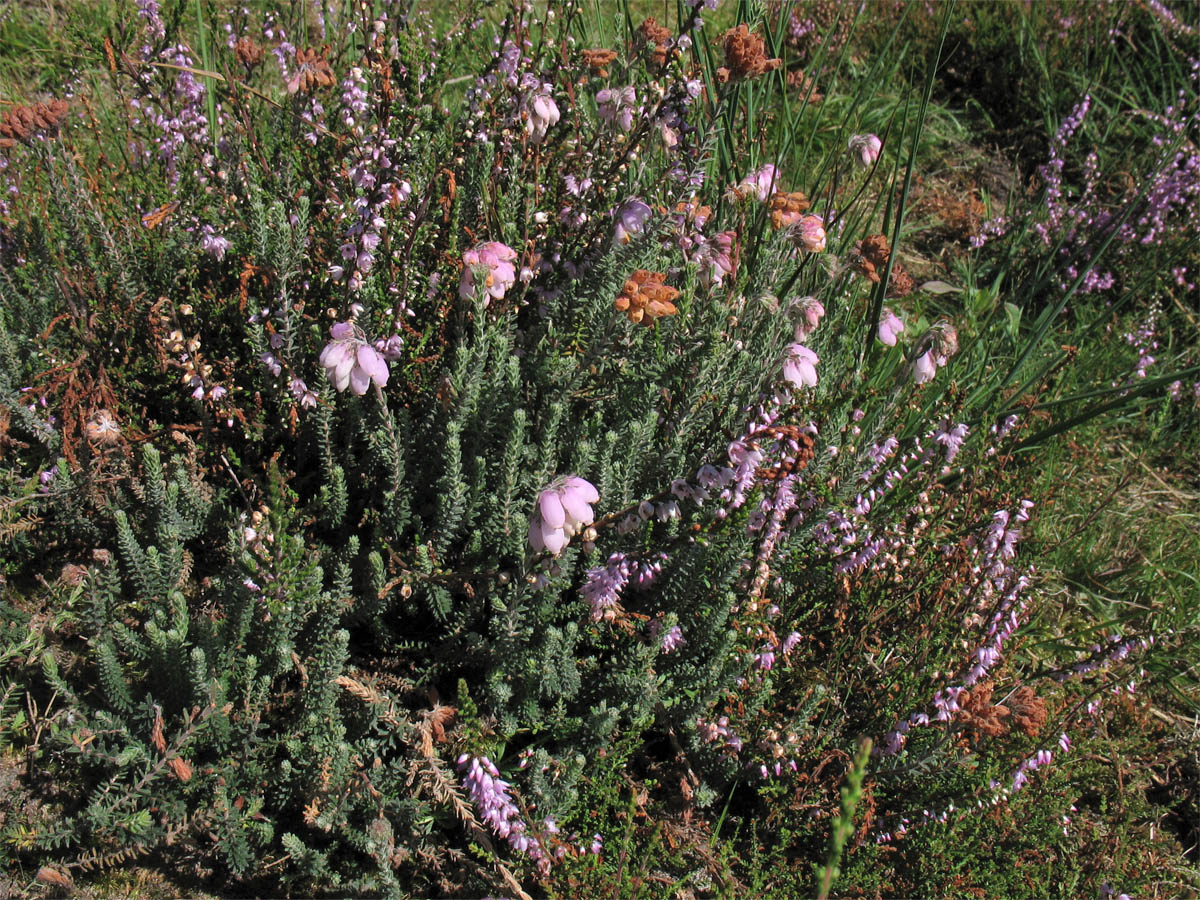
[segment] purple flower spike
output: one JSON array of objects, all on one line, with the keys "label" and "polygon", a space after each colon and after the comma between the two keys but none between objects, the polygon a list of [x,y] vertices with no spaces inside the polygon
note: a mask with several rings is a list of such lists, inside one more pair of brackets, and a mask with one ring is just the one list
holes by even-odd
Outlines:
[{"label": "purple flower spike", "polygon": [[496,766],[485,756],[474,756],[464,753],[458,758],[458,768],[463,774],[463,783],[483,820],[495,834],[506,841],[514,849],[527,854],[544,871],[548,870],[550,863],[541,842],[533,835],[528,833],[528,827],[509,792],[510,784],[501,778]]}]

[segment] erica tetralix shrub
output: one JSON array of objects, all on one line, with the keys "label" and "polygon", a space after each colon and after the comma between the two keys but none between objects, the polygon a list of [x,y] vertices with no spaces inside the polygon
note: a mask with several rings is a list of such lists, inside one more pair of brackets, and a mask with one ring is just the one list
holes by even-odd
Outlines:
[{"label": "erica tetralix shrub", "polygon": [[[186,862],[198,880],[232,890],[477,894],[513,890],[603,861],[610,823],[593,816],[623,790],[629,767],[680,766],[687,818],[728,796],[737,816],[779,787],[818,779],[829,742],[843,755],[870,731],[881,768],[901,780],[915,759],[960,760],[982,734],[1008,756],[1029,750],[1009,788],[1016,792],[1053,759],[1035,702],[990,704],[1027,607],[1032,575],[1016,558],[1031,506],[999,472],[1024,424],[1000,390],[965,394],[960,385],[989,366],[1004,323],[959,323],[918,297],[898,258],[900,159],[920,137],[914,120],[883,135],[854,134],[808,107],[790,119],[786,53],[767,20],[705,33],[715,2],[687,2],[671,28],[649,20],[607,39],[576,3],[440,25],[394,6],[309,4],[292,15],[229,10],[193,26],[139,0],[136,18],[110,40],[102,127],[84,95],[7,116],[0,162],[4,310],[0,312],[0,441],[6,482],[37,519],[0,520],[20,541],[20,575],[61,554],[71,576],[46,583],[67,630],[1,658],[7,674],[63,711],[29,749],[31,770],[71,784],[48,801],[53,823],[23,832],[13,859],[91,870],[152,853]],[[880,790],[880,812],[904,824],[910,794]],[[810,129],[817,142],[803,159],[773,151]]]}]

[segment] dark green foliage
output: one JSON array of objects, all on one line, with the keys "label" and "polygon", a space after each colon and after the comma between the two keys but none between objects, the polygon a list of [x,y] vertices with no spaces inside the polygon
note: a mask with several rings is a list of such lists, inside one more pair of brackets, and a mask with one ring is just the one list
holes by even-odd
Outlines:
[{"label": "dark green foliage", "polygon": [[[1168,380],[1195,376],[1186,309],[1167,316],[1162,381],[1132,384],[1101,338],[1124,310],[1052,288],[1062,260],[1024,230],[905,297],[868,280],[855,245],[878,228],[907,266],[926,155],[940,136],[940,40],[995,52],[991,37],[942,6],[936,23],[902,12],[868,63],[847,42],[873,22],[730,3],[717,15],[747,22],[787,64],[759,79],[721,79],[723,35],[711,27],[658,64],[634,16],[500,16],[473,3],[436,16],[326,3],[245,14],[183,1],[163,4],[162,36],[146,11],[108,29],[113,61],[86,100],[96,138],[74,117],[57,133],[6,149],[1,173],[21,177],[0,215],[0,551],[0,747],[26,761],[19,794],[0,805],[0,859],[14,867],[63,866],[77,874],[145,862],[218,893],[354,896],[545,894],[638,896],[851,894],[1034,895],[1049,885],[1098,890],[1093,866],[1117,848],[1101,839],[1110,805],[1126,830],[1153,814],[1094,763],[1111,749],[1102,731],[1145,715],[1123,692],[1114,712],[1082,712],[1142,666],[1164,673],[1197,625],[1182,565],[1168,582],[1180,599],[1160,614],[1106,608],[1098,590],[1060,628],[1054,595],[1035,585],[991,678],[1000,697],[1030,686],[1047,706],[1039,729],[983,733],[960,714],[914,729],[903,747],[868,760],[864,749],[965,677],[997,606],[982,573],[1051,557],[1024,526],[1020,557],[980,557],[990,524],[1038,487],[1038,508],[1060,488],[1033,473],[1079,424],[1154,414],[1148,429],[1195,443],[1184,411],[1160,399]],[[828,229],[828,253],[802,252],[758,199],[728,189],[765,161],[781,164],[779,189],[804,190]],[[541,493],[569,475],[596,486],[595,520],[556,555],[532,549]],[[389,380],[338,391],[320,358],[335,325],[352,328],[356,354],[386,347]],[[533,844],[520,850],[454,768],[461,756],[494,762]],[[1138,637],[1174,627],[1168,647],[1060,684],[1118,620]],[[676,313],[636,322],[613,305],[636,269],[658,272],[679,292]],[[1002,803],[990,804],[1015,767],[1070,731],[1079,748]],[[508,245],[516,278],[497,298],[462,255],[485,241]],[[641,106],[629,129],[597,118],[597,92],[630,84]],[[748,452],[741,495],[693,494],[702,465],[733,471]],[[800,340],[820,357],[817,385],[787,384],[781,361]],[[886,136],[879,168],[854,168],[845,141],[868,128]],[[816,15],[828,45],[811,54],[790,44],[790,13]],[[953,804],[981,810],[884,841],[906,818]],[[652,209],[644,229],[617,243],[612,219],[635,196]],[[293,85],[301,51],[329,61],[334,84]],[[593,605],[585,588],[622,564],[625,583],[610,606]],[[723,231],[733,236],[723,285],[698,249]],[[536,141],[531,100],[546,89],[563,115]],[[905,315],[901,345],[885,348],[875,332],[884,304]],[[1123,283],[1173,297],[1171,283],[1124,261]],[[800,102],[786,77],[801,63],[829,96]],[[602,44],[618,50],[609,76],[581,63],[577,50]],[[1059,109],[1042,89],[1020,84],[1013,110]],[[1148,839],[1112,866],[1126,876],[1165,845]],[[933,349],[945,357],[930,384],[914,384],[915,362]],[[207,120],[175,145],[161,129],[202,110]],[[1109,257],[1102,241],[1079,251],[1080,278]],[[1069,804],[1088,808],[1087,826],[1058,838]],[[1141,593],[1161,580],[1159,566],[1120,577]],[[838,564],[877,537],[879,563]],[[272,44],[226,46],[222,24]],[[678,119],[651,114],[700,86]],[[956,459],[945,447],[952,424],[970,427]],[[1018,6],[979,12],[1009,29]],[[903,87],[921,41],[923,82]],[[1019,54],[1039,53],[1024,18]],[[803,318],[816,300],[825,312],[815,332]],[[1183,697],[1193,676],[1161,675]],[[898,455],[871,462],[890,437]],[[1174,53],[1165,83],[1184,78]],[[188,77],[206,88],[191,108]],[[1123,730],[1119,748],[1145,751]]]}]

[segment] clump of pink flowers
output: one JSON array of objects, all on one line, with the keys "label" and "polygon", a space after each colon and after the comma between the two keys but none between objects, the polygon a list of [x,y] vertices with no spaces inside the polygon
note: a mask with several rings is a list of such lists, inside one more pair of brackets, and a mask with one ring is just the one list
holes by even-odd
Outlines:
[{"label": "clump of pink flowers", "polygon": [[798,247],[806,252],[814,253],[823,252],[826,247],[826,234],[823,221],[819,216],[811,215],[804,215],[794,227],[793,237]]},{"label": "clump of pink flowers", "polygon": [[548,551],[556,556],[564,549],[571,538],[595,520],[591,505],[599,500],[598,491],[589,481],[577,476],[568,476],[554,482],[539,494],[536,511],[530,521],[529,540],[534,551]]},{"label": "clump of pink flowers", "polygon": [[864,168],[869,168],[878,160],[882,147],[881,141],[875,134],[866,134],[864,135],[853,135],[850,139],[848,145],[849,152],[855,156],[859,164]]},{"label": "clump of pink flowers", "polygon": [[732,276],[734,270],[733,249],[736,232],[726,231],[719,233],[700,247],[694,258],[700,267],[699,275],[702,283],[709,287],[722,285],[726,277]]},{"label": "clump of pink flowers", "polygon": [[878,339],[887,346],[896,346],[899,334],[904,331],[904,325],[901,319],[892,311],[885,307],[882,312],[877,331]]},{"label": "clump of pink flowers", "polygon": [[803,342],[816,328],[820,320],[826,314],[822,303],[814,297],[807,296],[793,300],[792,305],[799,314],[794,333],[796,342]]},{"label": "clump of pink flowers", "polygon": [[663,653],[670,654],[687,643],[680,626],[677,623],[662,634],[660,642],[660,647]]},{"label": "clump of pink flowers", "polygon": [[232,243],[222,235],[216,232],[212,225],[204,225],[201,230],[199,245],[201,251],[219,261],[223,261],[228,250],[232,247]]},{"label": "clump of pink flowers", "polygon": [[801,343],[793,343],[788,348],[783,367],[784,378],[796,387],[811,386],[816,386],[818,379],[816,368],[819,359],[816,353]]},{"label": "clump of pink flowers", "polygon": [[766,164],[749,173],[739,182],[728,190],[730,198],[746,200],[753,198],[763,203],[776,191],[779,180],[777,168],[772,164]]},{"label": "clump of pink flowers", "polygon": [[644,229],[645,225],[652,213],[651,207],[639,199],[631,198],[624,203],[612,213],[615,221],[614,236],[614,245],[624,245],[630,243],[634,235],[640,234]]},{"label": "clump of pink flowers", "polygon": [[389,371],[385,358],[366,339],[361,330],[352,322],[341,322],[331,326],[330,333],[332,340],[322,351],[319,360],[331,382],[340,393],[348,388],[356,395],[363,396],[373,381],[380,389],[388,383]]},{"label": "clump of pink flowers", "polygon": [[932,329],[926,345],[927,349],[914,360],[911,369],[913,381],[919,385],[932,380],[936,374],[938,368],[946,365],[949,359],[958,350],[956,330],[950,324],[942,323]]},{"label": "clump of pink flowers", "polygon": [[501,242],[492,241],[481,243],[463,253],[464,266],[459,291],[461,298],[469,300],[475,296],[477,270],[487,267],[483,284],[488,297],[500,300],[515,283],[517,275],[514,263],[518,256],[517,252]]},{"label": "clump of pink flowers", "polygon": [[545,138],[549,129],[560,120],[560,112],[548,89],[541,87],[528,95],[525,101],[526,125],[526,132],[531,142],[536,144],[541,142]]},{"label": "clump of pink flowers", "polygon": [[606,88],[599,91],[596,96],[599,117],[604,121],[615,124],[625,133],[632,129],[634,111],[636,107],[636,94],[632,85],[619,88]]}]

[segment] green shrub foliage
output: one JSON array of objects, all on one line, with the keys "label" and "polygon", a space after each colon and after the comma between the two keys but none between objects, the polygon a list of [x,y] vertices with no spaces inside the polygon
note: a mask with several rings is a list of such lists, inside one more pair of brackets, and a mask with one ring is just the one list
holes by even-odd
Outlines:
[{"label": "green shrub foliage", "polygon": [[[764,43],[741,46],[685,3],[670,26],[598,21],[568,3],[556,15],[469,9],[452,23],[387,4],[301,4],[289,13],[217,13],[206,5],[142,3],[107,38],[109,66],[92,93],[9,122],[0,210],[0,441],[6,589],[0,659],[0,743],[26,753],[29,806],[2,826],[7,860],[84,872],[144,861],[216,890],[376,895],[592,890],[600,878],[643,878],[625,865],[643,784],[690,822],[755,821],[766,809],[809,809],[767,852],[809,862],[788,889],[826,892],[836,871],[866,891],[925,881],[872,882],[883,844],[947,821],[946,808],[1007,802],[1105,714],[1094,702],[1151,643],[1142,632],[1052,644],[1035,665],[1012,651],[1044,603],[1018,545],[1032,526],[1021,460],[1082,420],[1134,409],[1195,362],[1181,350],[1176,373],[1095,397],[1096,385],[1064,377],[1056,319],[1082,282],[1048,303],[1053,264],[1015,266],[1016,285],[913,283],[900,261],[912,175],[928,120],[936,55],[912,94],[862,105],[884,69],[797,44],[788,17],[741,3],[736,13]],[[853,102],[806,103],[777,56],[834,79],[854,74]],[[1071,327],[1092,334],[1112,312],[1080,304]],[[1069,806],[1073,784],[1056,770],[1051,795]],[[1000,244],[978,264],[1007,272]]]}]

